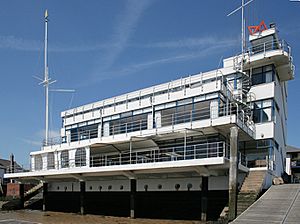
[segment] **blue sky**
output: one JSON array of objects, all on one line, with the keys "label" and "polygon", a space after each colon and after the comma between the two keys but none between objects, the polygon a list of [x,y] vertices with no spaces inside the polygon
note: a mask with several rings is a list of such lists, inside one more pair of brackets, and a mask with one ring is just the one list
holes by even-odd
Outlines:
[{"label": "blue sky", "polygon": [[[38,150],[43,138],[44,128],[44,90],[32,76],[43,76],[43,63],[44,9],[49,9],[49,70],[51,78],[59,80],[52,87],[76,89],[76,93],[51,93],[50,98],[51,111],[50,126],[52,135],[57,135],[61,125],[60,111],[84,104],[192,74],[217,68],[221,57],[228,57],[240,52],[240,12],[228,18],[226,15],[240,4],[240,0],[212,0],[208,1],[194,0],[134,0],[130,1],[120,0],[52,0],[36,1],[11,0],[0,2],[0,73],[1,77],[0,88],[1,115],[0,120],[0,157],[8,158],[10,153],[14,153],[17,160],[21,163],[28,163],[30,151]],[[275,22],[280,32],[280,37],[291,44],[296,67],[300,68],[300,45],[299,41],[300,25],[300,3],[286,0],[256,0],[248,6],[246,11],[247,25],[258,25],[262,19],[267,23]],[[296,72],[296,79],[289,83],[289,91],[288,143],[300,147],[299,134],[300,120],[298,116],[300,105],[299,77]]]}]

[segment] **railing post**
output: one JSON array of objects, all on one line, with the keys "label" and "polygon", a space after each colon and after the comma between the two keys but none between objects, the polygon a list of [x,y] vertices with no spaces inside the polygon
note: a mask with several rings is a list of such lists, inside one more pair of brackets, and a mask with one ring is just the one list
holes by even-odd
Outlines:
[{"label": "railing post", "polygon": [[172,114],[172,129],[174,129],[174,114]]},{"label": "railing post", "polygon": [[266,53],[266,44],[265,41],[263,47],[264,45],[264,57]]},{"label": "railing post", "polygon": [[142,120],[140,120],[140,136],[142,133]]},{"label": "railing post", "polygon": [[193,117],[193,110],[191,110],[190,113],[190,122],[191,126],[190,124],[192,130]]},{"label": "railing post", "polygon": [[114,129],[115,125],[114,124],[112,128],[113,134],[113,139],[114,137],[115,132]]},{"label": "railing post", "polygon": [[128,126],[126,122],[125,125],[125,132],[127,137],[128,129],[127,131]]}]

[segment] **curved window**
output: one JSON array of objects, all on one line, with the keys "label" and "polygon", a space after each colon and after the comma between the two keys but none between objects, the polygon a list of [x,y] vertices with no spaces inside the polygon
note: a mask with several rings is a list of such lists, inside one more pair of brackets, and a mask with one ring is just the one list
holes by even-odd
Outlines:
[{"label": "curved window", "polygon": [[86,152],[85,148],[79,148],[76,150],[75,157],[75,166],[77,167],[86,166]]},{"label": "curved window", "polygon": [[47,169],[54,169],[55,167],[54,153],[52,152],[50,153],[48,153],[47,156]]},{"label": "curved window", "polygon": [[62,151],[61,154],[61,168],[65,168],[69,167],[69,152],[67,151]]},{"label": "curved window", "polygon": [[34,158],[34,162],[35,170],[42,170],[43,166],[42,157],[41,155],[36,155]]}]

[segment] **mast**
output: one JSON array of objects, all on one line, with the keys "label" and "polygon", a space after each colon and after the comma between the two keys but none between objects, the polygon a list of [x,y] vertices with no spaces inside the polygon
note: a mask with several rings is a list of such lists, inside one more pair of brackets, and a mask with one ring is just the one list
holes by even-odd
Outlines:
[{"label": "mast", "polygon": [[246,42],[245,37],[246,39],[245,28],[245,17],[244,12],[245,6],[246,6],[255,0],[249,0],[249,1],[245,3],[245,0],[241,0],[241,6],[237,8],[227,15],[228,16],[230,16],[235,13],[241,9],[241,42],[242,58],[241,69],[243,69],[244,55],[246,47]]},{"label": "mast", "polygon": [[49,144],[48,143],[49,131],[49,83],[48,64],[48,41],[48,10],[46,10],[45,13],[45,37],[44,56],[44,77],[45,95],[45,145]]},{"label": "mast", "polygon": [[244,29],[245,31],[245,26],[243,25],[245,25],[244,10],[244,0],[240,0],[242,1],[241,5],[242,3],[241,14],[242,14],[241,16],[242,22],[241,20],[242,24],[241,22],[242,26],[242,32],[241,36],[242,40],[242,59],[244,59],[245,42],[245,34]]},{"label": "mast", "polygon": [[43,79],[35,76],[32,76],[40,81],[39,85],[43,84],[45,88],[45,138],[43,144],[45,146],[49,145],[49,91],[60,92],[71,92],[71,93],[75,92],[75,90],[69,89],[49,89],[50,85],[56,82],[56,80],[52,80],[49,76],[48,61],[48,10],[45,10],[45,17],[44,15],[45,23],[45,27],[44,46],[44,77]]}]

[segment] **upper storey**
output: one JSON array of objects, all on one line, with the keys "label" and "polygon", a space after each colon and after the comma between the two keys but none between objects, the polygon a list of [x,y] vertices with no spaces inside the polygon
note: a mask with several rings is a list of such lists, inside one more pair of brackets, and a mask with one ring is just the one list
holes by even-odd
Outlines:
[{"label": "upper storey", "polygon": [[131,111],[135,111],[135,114],[140,114],[152,112],[153,108],[152,107],[176,101],[180,99],[185,99],[201,95],[205,96],[206,95],[224,90],[222,77],[223,77],[237,72],[231,69],[233,68],[225,68],[211,71],[205,73],[201,73],[182,78],[158,85],[121,95],[78,107],[62,112],[61,115],[63,122],[63,127],[65,127],[82,122],[88,121],[92,119],[106,119],[106,117],[117,116],[121,113],[125,113]]},{"label": "upper storey", "polygon": [[[265,28],[261,30],[259,29],[252,33],[249,37],[250,46],[244,54],[245,55],[238,55],[224,60],[224,67],[233,67],[237,69],[245,71],[250,70],[254,68],[259,67],[270,64],[272,64],[276,67],[276,71],[280,82],[291,80],[294,79],[294,75],[295,67],[293,64],[293,58],[291,52],[291,48],[285,40],[279,39],[277,30],[275,24],[270,24],[270,27],[268,28],[264,25]],[[241,68],[242,62],[243,57],[243,68]]]},{"label": "upper storey", "polygon": [[274,64],[276,68],[278,76],[281,81],[286,81],[294,79],[294,72],[295,68],[293,64],[293,59],[291,53],[291,48],[286,41],[279,39],[277,30],[275,24],[270,24],[270,28],[263,30],[260,32],[256,32],[249,36],[249,39],[251,46],[248,50],[245,59],[245,68],[252,67],[255,63],[255,65],[268,64]]}]

